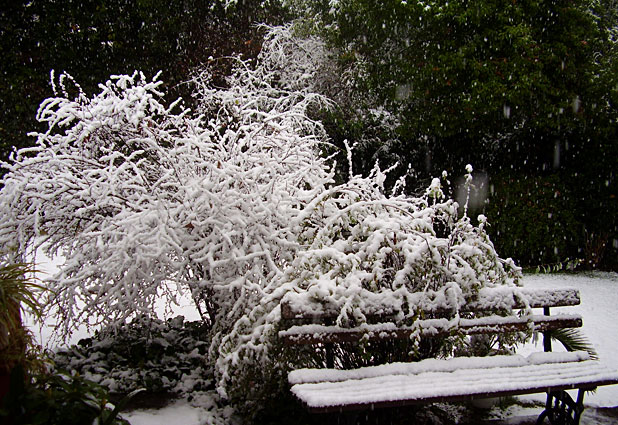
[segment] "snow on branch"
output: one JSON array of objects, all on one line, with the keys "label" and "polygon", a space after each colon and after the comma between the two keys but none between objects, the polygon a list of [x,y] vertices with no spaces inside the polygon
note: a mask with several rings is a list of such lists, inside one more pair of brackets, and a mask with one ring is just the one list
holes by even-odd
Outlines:
[{"label": "snow on branch", "polygon": [[[377,167],[367,178],[353,177],[346,183],[329,187],[307,204],[299,217],[302,231],[299,236],[304,248],[298,252],[293,261],[265,290],[259,304],[238,321],[219,343],[214,357],[221,396],[235,399],[247,393],[247,379],[265,381],[303,361],[297,350],[288,357],[280,352],[278,334],[281,327],[281,303],[287,293],[295,293],[297,299],[310,300],[310,306],[322,304],[337,307],[336,325],[343,328],[363,327],[369,323],[364,312],[376,310],[371,306],[390,305],[392,318],[399,323],[415,323],[419,317],[427,315],[418,301],[421,293],[429,295],[433,306],[443,311],[451,311],[458,318],[460,307],[466,299],[473,299],[483,287],[517,286],[522,272],[512,261],[499,258],[485,231],[486,222],[482,217],[478,226],[473,225],[468,216],[459,217],[457,203],[444,197],[439,179],[435,179],[423,197],[387,196],[382,191],[383,175]],[[510,340],[501,340],[500,344],[511,346],[522,341],[523,336]],[[463,349],[461,340],[457,348]]]}]

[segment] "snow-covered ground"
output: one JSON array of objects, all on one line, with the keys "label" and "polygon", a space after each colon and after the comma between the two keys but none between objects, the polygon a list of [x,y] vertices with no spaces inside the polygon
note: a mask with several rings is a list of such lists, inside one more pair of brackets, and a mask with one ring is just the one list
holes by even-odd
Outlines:
[{"label": "snow-covered ground", "polygon": [[[578,289],[581,295],[581,305],[576,307],[566,307],[567,311],[580,313],[583,317],[584,321],[583,331],[598,352],[601,361],[618,369],[618,273],[601,273],[597,272],[575,274],[527,275],[524,280],[524,286],[538,288],[565,288],[570,287]],[[137,410],[122,415],[134,425],[166,425],[172,422],[177,424],[188,425],[205,424],[207,413],[191,406],[186,402],[180,401],[158,410]],[[618,385],[598,388],[594,394],[587,394],[585,404],[590,407],[613,407],[618,406]],[[522,354],[535,350],[542,350],[542,342],[538,341],[536,347],[532,344],[522,347]],[[194,313],[188,307],[181,309],[178,313],[190,316]],[[525,399],[540,400],[544,399],[543,395],[525,396]],[[522,409],[511,409],[514,415],[522,414]],[[559,344],[555,343],[554,350],[560,350]],[[48,333],[44,329],[42,337]],[[558,308],[552,312],[559,312]]]},{"label": "snow-covered ground", "polygon": [[122,417],[129,421],[133,425],[168,425],[172,424],[183,425],[205,425],[201,409],[194,408],[185,401],[179,401],[161,409],[156,409],[138,410],[122,414]]},{"label": "snow-covered ground", "polygon": [[[578,313],[583,317],[583,332],[594,346],[601,362],[618,369],[618,274],[614,273],[596,273],[587,274],[575,274],[529,275],[524,278],[524,286],[539,288],[562,288],[571,287],[580,290],[581,304],[576,307],[565,307],[566,311]],[[586,395],[585,405],[599,407],[611,407],[618,406],[618,385],[599,387],[595,393]],[[554,352],[561,348],[559,343],[553,343]],[[556,308],[551,311],[559,312],[561,308]],[[528,350],[530,346],[523,349]],[[538,344],[543,344],[540,340]],[[542,350],[541,346],[537,347]]]}]

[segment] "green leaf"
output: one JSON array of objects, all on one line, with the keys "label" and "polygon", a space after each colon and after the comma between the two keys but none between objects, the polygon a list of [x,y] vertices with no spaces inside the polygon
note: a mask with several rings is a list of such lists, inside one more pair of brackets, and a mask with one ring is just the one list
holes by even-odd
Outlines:
[{"label": "green leaf", "polygon": [[133,391],[126,396],[119,402],[117,404],[114,409],[111,413],[109,417],[101,425],[112,425],[114,420],[120,412],[130,401],[133,397],[142,392],[147,390],[144,388],[140,388]]}]

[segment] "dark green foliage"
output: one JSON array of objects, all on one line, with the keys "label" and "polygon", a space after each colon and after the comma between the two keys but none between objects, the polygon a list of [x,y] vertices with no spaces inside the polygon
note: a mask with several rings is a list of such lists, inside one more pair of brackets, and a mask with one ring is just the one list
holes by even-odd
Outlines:
[{"label": "dark green foliage", "polygon": [[[323,4],[312,9],[331,44],[340,49],[340,66],[356,77],[352,89],[366,94],[366,101],[353,103],[354,113],[342,111],[343,118],[329,129],[337,141],[347,138],[350,144],[360,140],[357,148],[356,171],[366,172],[378,158],[383,166],[411,163],[409,188],[418,187],[419,182],[446,169],[454,177],[469,163],[484,171],[495,181],[489,217],[493,227],[492,237],[500,252],[525,265],[545,264],[576,257],[584,259],[589,267],[616,268],[618,229],[616,218],[616,192],[618,71],[617,50],[613,41],[617,38],[618,18],[613,1],[566,0],[500,1],[469,0],[412,2],[398,1],[342,0],[335,9]],[[367,111],[378,107],[390,112],[398,124],[393,127],[376,127]],[[556,176],[560,199],[552,198],[548,192],[537,189],[550,173]],[[377,134],[382,143],[366,143],[365,133]],[[515,182],[512,189],[500,187],[500,183]]]},{"label": "dark green foliage", "polygon": [[[364,60],[367,72],[363,81],[367,89],[381,97],[383,102],[403,117],[411,135],[428,135],[441,139],[453,137],[476,140],[522,128],[548,132],[563,131],[608,110],[613,83],[611,56],[596,57],[597,52],[609,52],[607,29],[598,24],[589,10],[591,6],[588,2],[566,0],[510,2],[472,0],[420,2],[348,0],[343,2],[337,17],[338,31],[331,38],[345,53]],[[599,82],[605,90],[599,92]]]},{"label": "dark green foliage", "polygon": [[583,227],[571,205],[573,201],[573,194],[567,185],[556,175],[538,177],[521,175],[514,177],[504,175],[491,178],[490,193],[485,212],[492,226],[488,230],[498,252],[507,257],[515,257],[520,265],[526,267],[560,262],[568,258],[581,258],[584,252],[578,252],[578,247],[583,246]]},{"label": "dark green foliage", "polygon": [[[492,225],[487,229],[498,252],[507,257],[514,257],[521,266],[534,269],[538,266],[545,270],[560,270],[570,265],[593,269],[599,268],[616,269],[618,224],[615,212],[618,207],[618,200],[615,195],[616,183],[614,174],[601,166],[596,170],[592,164],[586,171],[586,159],[582,158],[583,164],[575,164],[570,167],[571,173],[557,172],[541,175],[513,173],[504,173],[490,177],[490,192],[484,211]],[[599,165],[608,159],[610,151],[597,157]]]},{"label": "dark green foliage", "polygon": [[155,319],[143,317],[132,322],[119,329],[108,329],[98,332],[91,338],[81,340],[77,345],[56,354],[55,361],[60,367],[77,372],[105,386],[112,392],[127,393],[138,388],[144,388],[149,392],[166,392],[183,394],[208,389],[211,385],[211,373],[205,365],[208,347],[207,336],[207,328],[203,322],[184,322],[183,316],[165,322]]},{"label": "dark green foliage", "polygon": [[0,409],[0,422],[15,425],[78,425],[91,424],[97,417],[101,425],[128,425],[128,422],[117,417],[119,409],[115,409],[108,404],[109,396],[106,389],[78,375],[71,375],[63,372],[38,374],[33,377],[31,381],[27,381],[23,369],[18,365],[11,373],[11,390],[3,400],[2,410]]}]

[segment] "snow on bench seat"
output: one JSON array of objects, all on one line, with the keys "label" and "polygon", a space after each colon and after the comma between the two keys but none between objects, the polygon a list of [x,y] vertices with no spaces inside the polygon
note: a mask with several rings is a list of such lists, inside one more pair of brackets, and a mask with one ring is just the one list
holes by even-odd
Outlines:
[{"label": "snow on bench seat", "polygon": [[363,338],[370,340],[389,339],[406,339],[419,332],[421,337],[435,337],[449,335],[453,330],[457,330],[466,335],[502,332],[518,332],[530,329],[541,332],[554,329],[575,328],[582,326],[582,317],[577,314],[560,314],[555,316],[537,315],[519,317],[515,316],[501,316],[495,315],[473,319],[431,319],[419,320],[412,326],[406,327],[397,325],[393,323],[367,324],[352,328],[344,328],[333,326],[317,324],[297,325],[279,332],[279,336],[287,345],[300,344],[333,343],[358,341]]},{"label": "snow on bench seat", "polygon": [[486,357],[456,358],[444,360],[429,359],[413,363],[399,363],[348,370],[320,369],[302,369],[290,372],[288,379],[292,386],[291,390],[312,412],[321,412],[354,409],[364,406],[379,407],[399,406],[409,404],[468,400],[478,398],[493,397],[578,388],[592,389],[598,386],[618,383],[618,371],[612,370],[590,358],[586,352],[562,353],[533,353],[528,358],[517,355]]},{"label": "snow on bench seat", "polygon": [[[568,288],[560,289],[535,289],[504,286],[506,287],[487,287],[480,290],[476,299],[468,300],[461,308],[461,312],[472,311],[506,310],[531,307],[532,308],[570,306],[579,305],[580,301],[579,292],[575,289]],[[304,319],[316,317],[337,317],[342,307],[336,300],[331,299],[327,302],[316,300],[311,291],[297,293],[287,293],[282,300],[282,318],[287,319]],[[396,295],[396,291],[384,291],[377,293],[362,289],[358,297],[363,300],[362,312],[369,316],[387,316],[401,310],[402,299]],[[428,291],[418,293],[408,300],[420,309],[428,313],[438,313],[450,310],[455,306],[449,306],[448,301],[441,294]]]}]

